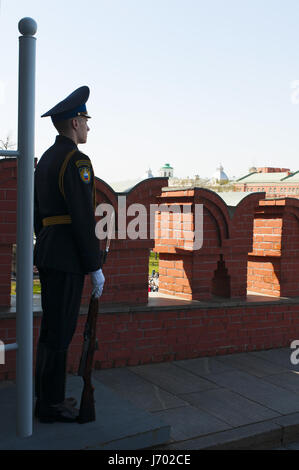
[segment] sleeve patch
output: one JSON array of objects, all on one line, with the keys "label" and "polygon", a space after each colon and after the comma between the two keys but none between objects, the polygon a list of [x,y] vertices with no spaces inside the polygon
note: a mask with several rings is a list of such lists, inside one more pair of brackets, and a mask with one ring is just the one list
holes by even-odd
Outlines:
[{"label": "sleeve patch", "polygon": [[82,166],[80,167],[79,168],[79,174],[81,179],[84,183],[89,184],[91,181],[91,171],[90,166]]}]

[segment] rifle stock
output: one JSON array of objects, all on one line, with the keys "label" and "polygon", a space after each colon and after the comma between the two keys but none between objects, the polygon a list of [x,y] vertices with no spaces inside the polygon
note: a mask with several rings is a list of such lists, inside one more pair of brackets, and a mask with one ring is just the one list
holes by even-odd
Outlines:
[{"label": "rifle stock", "polygon": [[94,388],[91,381],[91,379],[94,352],[96,349],[96,327],[99,302],[98,298],[92,296],[90,300],[88,314],[84,331],[84,339],[80,363],[78,371],[78,375],[83,376],[84,385],[81,398],[79,414],[77,421],[81,424],[93,421],[96,419],[94,395]]},{"label": "rifle stock", "polygon": [[[94,352],[97,348],[96,327],[98,310],[99,308],[99,299],[91,296],[89,307],[87,320],[85,325],[84,336],[84,340],[78,374],[83,377],[84,385],[81,398],[79,414],[77,420],[80,424],[90,422],[96,420],[94,393],[94,388],[91,381],[92,368]],[[109,249],[111,237],[111,232],[114,225],[114,211],[111,216],[109,231],[107,238],[106,249],[101,252],[102,260],[102,265],[105,264],[106,259]]]}]

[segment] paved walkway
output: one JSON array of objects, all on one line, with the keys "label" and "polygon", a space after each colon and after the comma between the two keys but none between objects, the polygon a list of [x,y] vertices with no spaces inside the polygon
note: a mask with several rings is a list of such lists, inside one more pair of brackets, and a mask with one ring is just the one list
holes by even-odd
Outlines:
[{"label": "paved walkway", "polygon": [[258,449],[262,448],[273,449],[284,447],[299,439],[299,365],[291,365],[290,356],[294,350],[287,348],[202,358],[148,365],[96,371],[94,377],[137,406],[160,418],[166,423],[171,425],[171,441],[159,448],[163,449],[236,449],[241,448]]},{"label": "paved walkway", "polygon": [[[151,447],[157,449],[181,450],[206,449],[275,449],[298,448],[299,434],[299,365],[291,365],[290,356],[293,350],[288,348],[203,358],[96,371],[94,373],[93,380],[97,393],[101,395],[103,388],[106,399],[98,397],[98,402],[108,400],[108,389],[116,398],[116,402],[123,401],[155,419],[155,421],[170,426],[170,438],[160,446]],[[119,427],[120,433],[124,431],[124,423],[117,413],[113,424],[107,416],[104,420],[101,411],[96,415],[103,429]],[[72,429],[78,434],[78,425],[64,425],[56,423],[51,425],[52,434],[61,432],[63,427],[67,426],[68,440],[74,444]],[[85,447],[88,447],[88,433],[86,428],[85,433]],[[69,377],[68,382],[80,379],[79,377]],[[67,439],[64,448],[69,448]]]}]

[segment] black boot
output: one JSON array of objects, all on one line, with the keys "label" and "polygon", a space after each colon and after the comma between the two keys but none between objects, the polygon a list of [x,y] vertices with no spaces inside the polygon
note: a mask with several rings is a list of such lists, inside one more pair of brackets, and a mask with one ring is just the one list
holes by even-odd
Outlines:
[{"label": "black boot", "polygon": [[[74,411],[74,413],[77,413],[78,410],[75,408],[77,404],[77,400],[73,397],[69,397],[64,400],[63,405],[67,408]],[[40,418],[41,414],[41,410],[40,412],[41,407],[41,403],[39,397],[36,401],[35,406],[34,416],[37,418]]]},{"label": "black boot", "polygon": [[38,410],[39,414],[38,418],[40,422],[45,423],[61,422],[65,422],[72,423],[77,421],[78,411],[77,409],[64,404],[66,403],[62,403],[55,405],[44,405],[43,403],[39,403],[39,406]]}]

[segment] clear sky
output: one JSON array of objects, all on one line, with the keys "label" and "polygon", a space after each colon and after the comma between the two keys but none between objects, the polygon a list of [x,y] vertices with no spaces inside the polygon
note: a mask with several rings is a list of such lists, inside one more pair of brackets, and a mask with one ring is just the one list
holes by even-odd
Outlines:
[{"label": "clear sky", "polygon": [[34,18],[38,22],[37,41],[36,108],[36,156],[39,157],[55,138],[55,131],[49,118],[40,119],[40,115],[81,85],[89,85],[91,92],[86,108],[92,116],[88,143],[80,147],[92,160],[96,175],[108,182],[140,177],[150,166],[155,176],[164,163],[172,164],[176,176],[211,176],[220,162],[229,177],[245,175],[251,166],[277,166],[299,171],[299,0],[50,0],[2,0],[0,12],[0,140],[9,132],[15,142],[17,133],[18,20],[26,16]]}]

